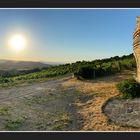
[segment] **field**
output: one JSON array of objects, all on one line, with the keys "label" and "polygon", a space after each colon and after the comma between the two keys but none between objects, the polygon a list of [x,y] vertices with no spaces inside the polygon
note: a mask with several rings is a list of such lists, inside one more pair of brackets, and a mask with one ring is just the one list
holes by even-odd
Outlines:
[{"label": "field", "polygon": [[61,76],[68,74],[73,74],[75,77],[80,78],[78,77],[88,79],[94,79],[99,78],[105,76],[114,75],[112,74],[118,73],[124,70],[134,70],[136,67],[136,63],[133,54],[130,54],[130,55],[119,57],[117,56],[105,59],[99,60],[95,60],[90,62],[86,61],[79,61],[75,63],[67,64],[56,66],[47,67],[30,69],[28,70],[19,70],[13,73],[14,69],[11,73],[11,71],[5,72],[0,73],[0,87],[8,87],[24,83],[31,83],[37,81],[41,81],[46,80],[50,78]]},{"label": "field", "polygon": [[116,83],[121,80],[132,76],[135,71],[126,71],[121,73],[111,76],[101,78],[94,80],[86,80],[82,81],[77,79],[70,76],[64,76],[63,78],[55,79],[51,80],[51,79],[44,82],[36,83],[29,85],[23,85],[18,87],[14,87],[7,89],[1,89],[0,94],[0,130],[12,130],[17,131],[21,130],[24,131],[28,130],[32,131],[36,130],[41,131],[45,130],[50,131],[68,131],[68,130],[72,131],[76,130],[78,131],[83,130],[88,131],[86,130],[99,131],[110,131],[119,130],[117,131],[126,130],[140,130],[137,128],[120,126],[108,121],[110,120],[102,113],[102,107],[105,102],[110,98],[119,94],[115,86]]},{"label": "field", "polygon": [[[105,103],[111,98],[120,94],[116,88],[116,83],[123,80],[134,76],[135,72],[135,63],[132,55],[129,56],[119,58],[117,57],[109,59],[102,60],[98,60],[91,62],[77,62],[77,63],[55,66],[46,69],[40,69],[39,71],[26,74],[26,72],[21,75],[5,75],[1,76],[0,83],[0,131],[10,130],[11,131],[77,131],[85,131],[89,130],[94,131],[109,131],[136,130],[140,129],[129,126],[122,126],[110,121],[110,119],[104,114],[102,109]],[[82,69],[83,65],[87,68],[96,72],[96,77],[92,77],[88,79],[80,79],[75,76],[74,73],[78,73],[79,69]],[[104,75],[98,75],[101,70],[105,70]],[[95,65],[96,62],[96,69],[93,69],[91,66]]]},{"label": "field", "polygon": [[87,131],[130,131],[139,130],[139,128],[137,128],[125,126],[118,125],[110,121],[110,120],[103,112],[102,108],[103,106],[110,98],[115,97],[118,95],[119,95],[119,93],[116,88],[116,83],[120,81],[128,78],[133,76],[134,72],[135,71],[127,71],[111,76],[106,77],[95,80],[80,81],[73,79],[71,79],[64,83],[65,87],[75,87],[78,92],[79,90],[82,94],[86,95],[86,98],[84,98],[84,103],[83,101],[79,99],[76,105],[78,106],[78,111],[80,115],[83,119],[83,126],[81,130]]}]

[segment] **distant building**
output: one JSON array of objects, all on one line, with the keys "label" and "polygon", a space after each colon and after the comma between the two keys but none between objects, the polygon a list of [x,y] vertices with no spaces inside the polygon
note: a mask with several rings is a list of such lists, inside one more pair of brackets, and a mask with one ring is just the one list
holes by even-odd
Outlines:
[{"label": "distant building", "polygon": [[136,21],[136,26],[135,30],[133,34],[133,48],[134,54],[136,61],[137,68],[136,77],[135,76],[136,80],[136,81],[140,82],[140,16],[137,16]]}]

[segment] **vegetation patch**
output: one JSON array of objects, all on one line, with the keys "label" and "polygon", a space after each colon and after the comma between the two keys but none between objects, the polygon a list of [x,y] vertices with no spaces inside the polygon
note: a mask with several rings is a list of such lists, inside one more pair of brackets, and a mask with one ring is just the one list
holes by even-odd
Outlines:
[{"label": "vegetation patch", "polygon": [[21,117],[14,119],[10,119],[6,120],[6,123],[5,128],[7,128],[9,130],[16,130],[22,126],[24,124],[26,117]]},{"label": "vegetation patch", "polygon": [[115,73],[120,72],[124,70],[134,70],[132,69],[136,68],[136,63],[133,54],[132,54],[125,56],[125,55],[121,57],[117,56],[105,59],[90,61],[78,61],[75,63],[61,65],[57,66],[53,66],[46,68],[35,68],[31,70],[21,71],[17,71],[13,73],[13,71],[6,72],[2,72],[0,79],[0,86],[3,87],[12,86],[21,84],[26,83],[31,83],[35,81],[40,81],[55,77],[62,76],[68,74],[72,74],[72,73],[78,78],[92,79],[104,76],[110,75]]},{"label": "vegetation patch", "polygon": [[0,107],[0,115],[8,115],[9,113],[9,107]]},{"label": "vegetation patch", "polygon": [[[78,69],[74,71],[74,76],[78,78],[79,79],[94,79],[99,77],[111,75],[122,71],[125,70],[131,70],[135,68],[136,66],[135,59],[134,59],[132,54],[128,56],[119,57],[117,56],[112,58],[99,60],[95,60],[91,62],[85,62],[87,61],[83,62],[79,62],[79,65],[77,68]],[[80,65],[82,63],[84,64],[82,65]]]},{"label": "vegetation patch", "polygon": [[62,112],[64,113],[61,113],[57,114],[57,118],[52,125],[52,130],[55,131],[59,131],[64,130],[64,129],[68,124],[72,122],[72,121],[68,115],[69,114]]},{"label": "vegetation patch", "polygon": [[118,83],[117,86],[117,88],[121,94],[123,98],[128,98],[132,99],[133,98],[140,97],[140,84],[132,78],[128,79],[127,79]]},{"label": "vegetation patch", "polygon": [[73,73],[75,74],[73,75],[79,79],[85,78],[86,79],[90,79],[95,78],[95,71],[94,66],[88,65],[84,66],[83,66],[79,68],[77,72]]}]

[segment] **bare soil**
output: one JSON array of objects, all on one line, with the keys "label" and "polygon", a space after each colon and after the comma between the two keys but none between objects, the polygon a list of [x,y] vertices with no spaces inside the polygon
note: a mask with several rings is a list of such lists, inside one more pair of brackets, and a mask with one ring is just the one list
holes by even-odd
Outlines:
[{"label": "bare soil", "polygon": [[86,81],[80,81],[70,76],[55,80],[48,80],[44,82],[40,83],[36,83],[29,85],[18,87],[14,87],[7,89],[0,89],[0,131],[5,131],[9,130],[16,131],[80,131],[82,130],[87,131],[91,130],[92,131],[120,131],[139,130],[139,128],[127,127],[128,126],[123,127],[114,123],[109,121],[109,120],[102,111],[102,107],[107,100],[119,94],[116,88],[115,84],[125,78],[132,77],[134,72],[130,71],[126,71],[122,73],[94,80]]},{"label": "bare soil", "polygon": [[120,94],[119,93],[116,88],[116,83],[120,81],[128,78],[133,76],[134,75],[134,71],[125,71],[125,72],[110,76],[102,78],[97,79],[92,81],[79,81],[75,79],[71,79],[65,82],[64,85],[66,87],[71,87],[75,86],[76,90],[86,95],[92,95],[90,99],[89,99],[85,102],[80,101],[82,100],[77,100],[78,112],[83,119],[83,126],[81,130],[88,131],[133,131],[140,130],[139,128],[137,128],[126,126],[122,126],[118,124],[113,123],[103,112],[102,108],[106,102],[107,101],[111,98],[116,96]]}]

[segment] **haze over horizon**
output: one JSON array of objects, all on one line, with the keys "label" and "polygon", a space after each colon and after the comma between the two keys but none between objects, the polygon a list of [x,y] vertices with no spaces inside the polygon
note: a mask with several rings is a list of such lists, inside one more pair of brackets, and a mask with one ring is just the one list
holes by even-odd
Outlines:
[{"label": "haze over horizon", "polygon": [[[136,22],[136,16],[138,16],[140,12],[140,9],[0,9],[0,20],[1,18],[0,27],[0,37],[0,59],[17,60],[31,61],[52,62],[69,63],[79,61],[89,61],[97,59],[107,58],[115,56],[120,56],[129,54],[133,52],[132,41],[132,35],[135,28]],[[9,49],[8,42],[10,37],[16,35],[14,34],[19,34],[23,36],[25,40],[26,44],[23,50],[22,46],[24,42],[21,37],[18,41],[21,40],[20,42],[14,41],[10,44],[15,45],[13,49]],[[17,46],[22,40],[23,42],[20,48]],[[16,51],[20,49],[22,51]]]}]

